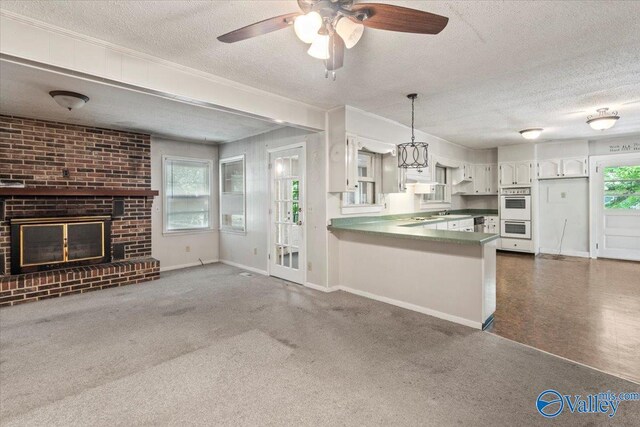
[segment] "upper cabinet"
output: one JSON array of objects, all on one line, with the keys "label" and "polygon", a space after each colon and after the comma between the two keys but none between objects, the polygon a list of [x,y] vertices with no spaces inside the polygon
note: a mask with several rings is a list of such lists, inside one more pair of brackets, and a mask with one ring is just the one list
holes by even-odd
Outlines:
[{"label": "upper cabinet", "polygon": [[538,161],[538,170],[537,175],[539,179],[556,179],[563,178],[584,177],[588,176],[588,164],[587,157],[579,157],[575,158],[554,159],[542,160]]},{"label": "upper cabinet", "polygon": [[498,193],[498,187],[497,183],[498,179],[498,174],[497,165],[493,164],[481,164],[479,165],[474,165],[472,178],[473,184],[473,190],[472,194],[479,195],[494,195]]},{"label": "upper cabinet", "polygon": [[516,186],[527,186],[531,185],[532,179],[532,170],[533,164],[529,161],[524,162],[510,162],[500,163],[499,168],[499,183],[501,187]]}]

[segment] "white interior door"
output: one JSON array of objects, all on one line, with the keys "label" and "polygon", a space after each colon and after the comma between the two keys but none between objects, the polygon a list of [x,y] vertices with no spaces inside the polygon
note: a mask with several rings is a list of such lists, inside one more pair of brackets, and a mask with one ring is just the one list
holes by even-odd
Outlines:
[{"label": "white interior door", "polygon": [[304,284],[305,280],[306,250],[304,219],[305,193],[305,160],[303,147],[298,147],[271,152],[269,161],[271,189],[270,194],[270,221],[271,225],[269,258],[270,274],[297,283]]},{"label": "white interior door", "polygon": [[601,160],[597,163],[595,180],[596,194],[594,201],[597,205],[596,213],[597,239],[597,253],[599,257],[633,260],[640,260],[640,156],[630,155],[624,159]]}]

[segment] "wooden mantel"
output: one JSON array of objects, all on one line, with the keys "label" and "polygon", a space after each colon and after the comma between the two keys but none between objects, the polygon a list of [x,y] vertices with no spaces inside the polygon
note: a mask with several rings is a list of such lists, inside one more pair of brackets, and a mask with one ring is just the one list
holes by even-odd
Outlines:
[{"label": "wooden mantel", "polygon": [[160,193],[156,190],[132,189],[108,188],[63,188],[41,187],[28,187],[24,188],[6,187],[0,187],[0,196],[72,196],[125,197],[151,197],[156,196]]}]

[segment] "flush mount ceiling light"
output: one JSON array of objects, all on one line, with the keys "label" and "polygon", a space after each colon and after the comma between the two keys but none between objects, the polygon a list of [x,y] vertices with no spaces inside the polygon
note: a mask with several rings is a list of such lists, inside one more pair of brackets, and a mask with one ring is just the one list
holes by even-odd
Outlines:
[{"label": "flush mount ceiling light", "polygon": [[603,131],[609,129],[615,125],[616,121],[620,118],[617,111],[608,112],[609,108],[601,108],[597,110],[598,114],[587,117],[587,123],[595,130],[599,130]]},{"label": "flush mount ceiling light", "polygon": [[89,101],[89,97],[78,93],[67,91],[52,91],[48,93],[55,100],[58,105],[69,110],[81,108]]},{"label": "flush mount ceiling light", "polygon": [[418,95],[416,93],[407,95],[407,98],[411,99],[412,110],[411,125],[411,142],[398,144],[398,166],[401,168],[410,169],[417,169],[419,173],[428,166],[428,144],[425,142],[416,142],[415,140],[414,121],[415,117],[414,102]]},{"label": "flush mount ceiling light", "polygon": [[437,34],[444,29],[449,18],[424,11],[393,5],[377,3],[359,3],[355,0],[297,0],[300,11],[269,18],[219,36],[218,40],[225,43],[233,43],[282,29],[292,25],[298,38],[311,46],[308,50],[308,54],[324,61],[326,78],[331,73],[335,80],[335,71],[343,66],[345,49],[352,49],[362,37],[365,27],[373,29],[420,34]]},{"label": "flush mount ceiling light", "polygon": [[536,139],[540,136],[544,129],[540,128],[528,128],[530,129],[526,129],[519,131],[523,138],[531,140]]}]

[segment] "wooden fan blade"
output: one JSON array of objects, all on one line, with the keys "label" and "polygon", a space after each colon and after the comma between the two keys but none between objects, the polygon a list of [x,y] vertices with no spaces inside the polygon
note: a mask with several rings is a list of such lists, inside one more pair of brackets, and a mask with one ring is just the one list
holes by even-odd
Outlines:
[{"label": "wooden fan blade", "polygon": [[285,28],[294,22],[294,18],[300,15],[300,12],[296,12],[270,18],[244,27],[222,35],[217,38],[219,41],[227,43],[232,43],[265,34]]},{"label": "wooden fan blade", "polygon": [[359,3],[353,5],[351,10],[357,12],[368,10],[369,17],[362,21],[363,26],[371,28],[401,32],[428,34],[437,34],[445,28],[448,22],[449,18],[431,13],[404,7],[385,4],[373,3]]},{"label": "wooden fan blade", "polygon": [[338,69],[343,66],[344,58],[345,45],[343,40],[338,34],[334,33],[330,38],[329,51],[329,57],[326,61],[326,70],[333,71]]}]

